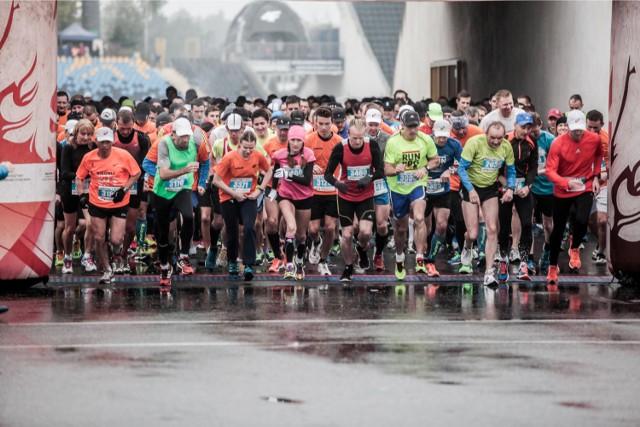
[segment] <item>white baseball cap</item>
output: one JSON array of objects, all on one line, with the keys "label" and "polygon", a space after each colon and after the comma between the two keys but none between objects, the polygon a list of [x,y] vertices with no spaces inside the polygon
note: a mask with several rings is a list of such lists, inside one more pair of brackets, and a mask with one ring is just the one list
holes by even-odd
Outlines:
[{"label": "white baseball cap", "polygon": [[366,123],[381,123],[382,121],[382,117],[381,113],[378,109],[374,108],[370,108],[366,113]]},{"label": "white baseball cap", "polygon": [[447,120],[441,119],[443,120],[435,120],[433,128],[435,138],[436,137],[449,137],[450,135],[451,129],[451,125]]},{"label": "white baseball cap", "polygon": [[233,113],[229,115],[228,116],[226,120],[226,126],[228,130],[233,131],[241,130],[243,123],[242,117],[239,114]]},{"label": "white baseball cap", "polygon": [[586,116],[582,111],[578,110],[571,110],[567,115],[567,123],[570,131],[579,130],[586,130]]},{"label": "white baseball cap", "polygon": [[173,132],[175,132],[177,136],[186,136],[184,135],[192,136],[193,132],[191,124],[188,119],[182,117],[174,121],[173,126]]},{"label": "white baseball cap", "polygon": [[112,130],[108,127],[100,127],[96,132],[96,140],[99,141],[108,141],[113,142],[114,140],[114,134]]},{"label": "white baseball cap", "polygon": [[74,130],[78,122],[78,120],[68,120],[65,126],[65,129],[66,133],[72,133]]}]

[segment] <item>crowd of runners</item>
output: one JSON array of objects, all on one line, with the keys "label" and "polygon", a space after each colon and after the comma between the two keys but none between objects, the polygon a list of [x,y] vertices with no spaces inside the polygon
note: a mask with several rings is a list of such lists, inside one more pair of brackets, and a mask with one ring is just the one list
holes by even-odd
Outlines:
[{"label": "crowd of runners", "polygon": [[[399,281],[407,275],[406,258],[412,256],[415,274],[437,277],[436,259],[454,266],[462,274],[473,274],[474,266],[483,273],[485,286],[509,280],[509,263],[518,263],[517,279],[528,280],[534,274],[546,274],[549,285],[558,283],[560,251],[568,249],[570,271],[581,268],[581,247],[590,226],[599,243],[591,258],[596,265],[606,264],[608,138],[602,114],[596,110],[584,111],[580,95],[571,96],[565,113],[555,108],[541,116],[527,95],[515,98],[506,89],[472,105],[470,92],[462,91],[453,99],[412,101],[402,89],[389,98],[350,99],[341,104],[330,96],[302,98],[294,95],[263,99],[240,97],[234,102],[219,98],[199,97],[191,89],[183,98],[170,86],[164,99],[137,100],[104,98],[99,102],[81,95],[57,94],[58,129],[58,178],[54,265],[66,275],[80,269],[89,272],[101,271],[100,283],[113,283],[117,274],[130,274],[138,263],[156,266],[161,286],[170,286],[172,274],[194,275],[199,250],[206,270],[224,272],[234,279],[252,280],[260,264],[287,280],[304,281],[307,262],[316,265],[319,275],[332,275],[330,257],[340,255],[345,265],[339,280],[350,283],[354,274],[392,269]],[[540,224],[544,245],[534,252],[534,229]],[[391,252],[392,265],[385,265],[384,251]]]}]

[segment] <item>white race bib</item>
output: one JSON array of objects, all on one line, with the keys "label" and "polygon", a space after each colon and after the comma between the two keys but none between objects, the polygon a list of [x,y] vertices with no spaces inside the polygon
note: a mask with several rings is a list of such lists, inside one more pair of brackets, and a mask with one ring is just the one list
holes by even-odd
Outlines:
[{"label": "white race bib", "polygon": [[138,182],[136,181],[130,189],[129,192],[132,195],[137,195],[138,193]]},{"label": "white race bib", "polygon": [[243,193],[248,193],[251,191],[251,187],[253,182],[253,178],[233,178],[230,182],[229,187],[234,190],[239,191]]},{"label": "white race bib", "polygon": [[352,166],[354,167],[348,166],[347,169],[347,180],[352,181],[357,181],[364,177],[368,176],[370,169],[370,165],[363,166]]},{"label": "white race bib", "polygon": [[99,186],[98,189],[98,198],[103,201],[107,201],[109,202],[113,201],[114,196],[115,192],[121,187],[113,187]]},{"label": "white race bib", "polygon": [[[79,195],[79,192],[77,191],[75,179],[71,181],[71,194],[74,195]],[[90,178],[88,178],[84,180],[84,193],[87,193],[89,190],[90,182]]]},{"label": "white race bib", "polygon": [[397,184],[403,186],[410,186],[415,184],[419,181],[414,175],[414,171],[409,171],[411,172],[403,172],[398,174],[397,177]]},{"label": "white race bib", "polygon": [[445,183],[444,183],[439,179],[429,179],[426,189],[428,194],[439,194],[445,192]]},{"label": "white race bib", "polygon": [[182,190],[186,187],[187,183],[187,175],[185,174],[178,177],[169,180],[165,182],[165,187],[166,191],[173,192],[178,192]]},{"label": "white race bib", "polygon": [[333,186],[325,180],[324,175],[314,175],[313,178],[313,185],[315,190],[317,191],[324,192],[328,192],[335,191],[335,187]]},{"label": "white race bib", "polygon": [[525,178],[516,178],[515,186],[515,190],[517,191],[523,188],[524,188]]},{"label": "white race bib", "polygon": [[382,179],[378,179],[374,181],[374,196],[382,195],[388,193],[388,187],[385,179],[383,177]]}]

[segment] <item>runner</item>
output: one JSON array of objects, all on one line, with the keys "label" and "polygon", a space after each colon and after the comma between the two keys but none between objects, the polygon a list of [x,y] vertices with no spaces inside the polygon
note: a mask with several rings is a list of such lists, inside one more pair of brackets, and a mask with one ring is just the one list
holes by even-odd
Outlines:
[{"label": "runner", "polygon": [[[344,282],[350,282],[354,272],[353,257],[354,217],[358,222],[358,228],[356,249],[359,257],[359,271],[363,272],[369,268],[369,257],[367,253],[368,243],[372,235],[374,214],[374,185],[372,181],[385,178],[381,154],[378,145],[370,142],[369,138],[365,137],[367,127],[364,121],[360,119],[355,119],[350,122],[349,131],[349,138],[336,145],[332,151],[324,176],[325,180],[338,189],[337,204],[342,232],[341,247],[345,262],[345,268],[340,280]],[[339,180],[335,178],[334,173],[339,165],[341,170]]]},{"label": "runner", "polygon": [[458,171],[462,186],[463,199],[462,208],[467,230],[465,234],[464,246],[462,251],[460,273],[472,274],[472,255],[471,250],[472,244],[478,236],[478,224],[479,212],[481,208],[486,224],[487,239],[486,244],[486,254],[487,260],[485,268],[484,284],[489,285],[497,283],[495,269],[492,262],[495,256],[497,244],[499,204],[498,200],[499,196],[497,179],[501,169],[506,165],[506,174],[507,188],[500,200],[503,203],[511,201],[513,197],[516,176],[513,151],[509,142],[505,138],[505,127],[500,121],[490,124],[486,135],[478,135],[468,140],[463,150],[459,164]]},{"label": "runner", "polygon": [[427,204],[425,213],[426,229],[427,237],[431,234],[432,223],[431,214],[435,216],[435,230],[432,237],[429,252],[426,258],[426,268],[428,276],[438,277],[439,273],[435,266],[435,258],[446,238],[446,233],[449,219],[452,195],[450,189],[450,178],[452,174],[454,163],[460,161],[463,148],[459,141],[450,137],[452,126],[447,120],[437,120],[434,124],[434,133],[431,137],[435,141],[439,159],[439,165],[433,169],[429,171],[429,179],[426,190],[427,194]]},{"label": "runner", "polygon": [[587,130],[596,134],[600,137],[602,145],[603,159],[599,180],[600,190],[595,197],[591,211],[590,223],[593,234],[597,236],[597,246],[592,255],[592,259],[596,265],[607,265],[607,260],[606,255],[608,218],[607,211],[607,181],[609,165],[609,136],[602,128],[604,124],[604,119],[602,113],[596,110],[592,110],[587,113],[586,119]]},{"label": "runner", "polygon": [[[278,204],[286,225],[285,242],[286,265],[284,279],[303,280],[305,276],[303,264],[303,258],[306,251],[306,234],[310,218],[313,193],[313,183],[314,163],[316,159],[312,150],[305,146],[305,132],[302,126],[291,126],[288,133],[288,147],[276,151],[272,156],[274,164],[273,185],[277,190],[277,196]],[[294,259],[294,247],[297,238],[297,253]]]},{"label": "runner", "polygon": [[491,124],[496,121],[500,121],[505,128],[506,133],[514,130],[515,119],[518,114],[525,113],[521,108],[514,107],[513,96],[508,90],[499,90],[495,95],[497,103],[497,109],[495,109],[484,117],[480,123],[480,127],[486,132]]},{"label": "runner", "polygon": [[559,136],[552,145],[547,159],[545,172],[548,178],[554,185],[554,191],[553,228],[551,238],[550,264],[547,276],[547,282],[552,285],[558,283],[558,259],[562,238],[571,208],[575,206],[575,214],[573,226],[573,237],[569,251],[570,258],[569,265],[570,270],[575,271],[581,267],[580,253],[579,246],[587,230],[590,211],[593,200],[593,194],[599,193],[599,178],[603,159],[602,144],[599,136],[586,130],[586,117],[582,111],[575,109],[567,114],[569,133]]},{"label": "runner", "polygon": [[[331,109],[327,107],[319,107],[316,111],[315,119],[317,130],[306,137],[306,146],[314,152],[313,182],[313,196],[311,210],[311,220],[309,224],[309,233],[311,240],[311,247],[308,260],[312,264],[318,264],[318,270],[321,275],[331,275],[327,262],[332,243],[336,235],[336,229],[338,214],[336,200],[336,189],[324,179],[324,173],[334,146],[342,141],[341,137],[331,131],[333,116]],[[320,237],[321,222],[324,222],[324,236]]]},{"label": "runner", "polygon": [[427,183],[429,170],[438,166],[439,160],[434,142],[430,137],[418,132],[420,121],[417,113],[409,111],[403,115],[403,122],[402,129],[388,140],[384,154],[385,172],[390,192],[393,212],[396,222],[394,237],[396,248],[396,258],[395,275],[398,280],[404,280],[406,273],[404,262],[404,246],[407,238],[409,213],[413,217],[415,230],[416,258],[416,272],[426,273],[426,268],[424,264],[424,254],[426,243],[426,227],[424,221],[424,215],[426,207],[425,194],[425,187]]},{"label": "runner", "polygon": [[[256,260],[256,233],[254,227],[258,211],[257,204],[257,199],[264,194],[266,183],[270,180],[272,172],[269,163],[266,158],[260,151],[256,150],[256,135],[250,131],[245,131],[242,135],[238,149],[225,154],[215,168],[213,183],[219,190],[221,209],[226,229],[226,238],[229,261],[229,274],[232,279],[238,277],[239,273],[237,260],[238,256],[239,224],[243,224],[243,248],[242,261],[244,265],[244,279],[248,281],[252,280],[254,273],[252,268]],[[260,172],[265,173],[262,185],[257,186],[257,177]]]},{"label": "runner", "polygon": [[113,131],[105,126],[97,131],[97,149],[90,152],[84,156],[76,174],[76,187],[80,193],[85,188],[84,179],[90,178],[89,193],[83,192],[80,198],[80,205],[88,204],[88,214],[90,215],[97,257],[105,272],[98,283],[106,284],[115,282],[113,267],[109,264],[109,255],[105,238],[106,234],[107,222],[109,222],[109,237],[115,266],[121,262],[126,220],[130,196],[129,191],[140,177],[141,171],[135,159],[126,151],[112,146],[114,139]]}]

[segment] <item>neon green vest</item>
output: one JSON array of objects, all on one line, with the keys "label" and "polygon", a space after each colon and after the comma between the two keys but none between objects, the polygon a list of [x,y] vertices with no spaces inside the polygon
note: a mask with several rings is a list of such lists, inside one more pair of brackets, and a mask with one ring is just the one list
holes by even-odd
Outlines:
[{"label": "neon green vest", "polygon": [[[163,181],[157,172],[154,183],[153,192],[158,195],[167,199],[173,199],[181,190],[191,190],[194,180],[194,173],[188,173],[174,178],[167,181]],[[170,170],[178,170],[184,168],[191,162],[196,161],[197,155],[197,150],[194,142],[193,137],[190,138],[188,148],[182,151],[177,148],[170,137],[168,135],[165,139],[168,151],[170,162]]]}]

